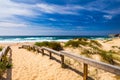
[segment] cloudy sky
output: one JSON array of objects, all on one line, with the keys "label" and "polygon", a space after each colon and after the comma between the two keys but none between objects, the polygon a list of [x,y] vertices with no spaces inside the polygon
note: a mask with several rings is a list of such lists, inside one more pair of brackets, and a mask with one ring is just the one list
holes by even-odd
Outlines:
[{"label": "cloudy sky", "polygon": [[0,35],[105,35],[113,33],[120,33],[120,0],[0,0]]}]

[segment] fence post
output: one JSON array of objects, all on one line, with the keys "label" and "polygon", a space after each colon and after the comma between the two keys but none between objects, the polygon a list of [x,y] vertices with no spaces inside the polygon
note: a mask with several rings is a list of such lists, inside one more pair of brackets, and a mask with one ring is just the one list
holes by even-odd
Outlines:
[{"label": "fence post", "polygon": [[83,80],[87,80],[88,70],[88,64],[85,64],[84,62],[84,66],[83,75]]},{"label": "fence post", "polygon": [[45,50],[41,49],[42,53],[42,55],[44,55],[44,51]]},{"label": "fence post", "polygon": [[50,55],[49,59],[52,59],[52,54],[53,53],[49,52],[49,57]]},{"label": "fence post", "polygon": [[64,55],[60,55],[61,57],[61,67],[64,68],[65,67],[64,60]]}]

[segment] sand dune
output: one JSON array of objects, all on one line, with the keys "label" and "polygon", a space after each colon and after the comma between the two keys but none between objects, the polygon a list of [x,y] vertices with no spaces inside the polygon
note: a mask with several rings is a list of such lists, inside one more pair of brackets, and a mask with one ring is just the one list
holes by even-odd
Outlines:
[{"label": "sand dune", "polygon": [[[59,62],[60,58],[58,56],[52,55],[58,60],[51,59],[53,60],[49,59],[49,57],[47,55],[43,56],[34,52],[25,50],[26,49],[19,49],[17,48],[23,44],[29,44],[27,43],[18,43],[16,44],[9,44],[11,47],[13,52],[12,53],[12,59],[13,67],[10,71],[9,69],[9,75],[10,76],[6,77],[6,73],[1,80],[83,80],[82,74],[83,70],[82,64],[79,64],[73,61],[74,62],[70,62],[74,64],[70,65],[70,68],[61,68],[61,66]],[[102,70],[97,69],[89,66],[89,76],[91,77],[90,80],[94,79],[95,80],[120,80],[115,78],[116,76],[113,74],[106,72]],[[113,45],[119,46],[120,39],[118,39],[105,43],[101,43],[103,44],[105,49],[108,50]],[[0,44],[4,46],[7,44]],[[94,58],[96,56],[95,54]],[[79,71],[78,72],[78,73],[75,72]],[[32,44],[34,43],[29,43]],[[77,50],[76,52],[78,52]]]}]

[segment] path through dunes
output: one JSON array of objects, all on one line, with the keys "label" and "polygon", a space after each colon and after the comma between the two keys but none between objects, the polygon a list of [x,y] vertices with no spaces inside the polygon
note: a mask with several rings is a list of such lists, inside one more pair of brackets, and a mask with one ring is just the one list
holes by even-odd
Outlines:
[{"label": "path through dunes", "polygon": [[[79,75],[81,74],[78,74],[73,71],[69,69],[65,69],[61,68],[60,62],[59,64],[56,60],[50,60],[48,56],[42,56],[41,54],[37,54],[31,51],[31,52],[24,49],[18,49],[18,46],[11,46],[12,50],[12,59],[13,67],[11,71],[11,80],[82,80],[82,76]],[[60,60],[59,57],[58,60]]]}]

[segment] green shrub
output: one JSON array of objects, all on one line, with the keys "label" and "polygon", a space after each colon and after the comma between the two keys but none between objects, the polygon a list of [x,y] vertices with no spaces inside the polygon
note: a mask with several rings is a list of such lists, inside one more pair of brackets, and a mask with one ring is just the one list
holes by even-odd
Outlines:
[{"label": "green shrub", "polygon": [[78,38],[79,41],[88,41],[88,39],[86,38]]},{"label": "green shrub", "polygon": [[101,54],[102,58],[111,64],[114,64],[112,53],[112,52],[107,51],[109,52],[105,51],[101,51],[100,56]]},{"label": "green shrub", "polygon": [[0,51],[2,51],[2,49],[4,48],[0,47]]},{"label": "green shrub", "polygon": [[75,47],[79,47],[79,41],[75,41],[71,40],[65,43],[65,47],[70,46]]},{"label": "green shrub", "polygon": [[90,47],[99,46],[97,47],[102,47],[102,46],[98,41],[92,40],[88,41],[88,39],[84,38],[80,38],[72,40],[71,40],[65,43],[66,48],[68,46],[76,47],[80,47],[80,45],[87,46],[88,45]]},{"label": "green shrub", "polygon": [[59,50],[63,50],[63,48],[59,42],[50,42],[44,41],[46,42],[36,42],[35,45],[42,47],[42,46],[51,48],[52,49],[59,51]]},{"label": "green shrub", "polygon": [[113,54],[114,52],[110,50],[111,51],[106,51],[102,50],[97,47],[92,48],[94,49],[85,49],[80,53],[86,55],[89,57],[91,55],[95,54],[99,54],[102,58],[103,60],[111,64],[114,64],[114,59],[113,61],[114,57]]},{"label": "green shrub", "polygon": [[92,42],[93,44],[99,46],[97,47],[102,47],[102,46],[99,42],[95,40],[91,40],[91,44]]},{"label": "green shrub", "polygon": [[6,70],[7,69],[11,68],[12,66],[11,62],[10,64],[7,57],[5,56],[3,56],[2,59],[2,61],[0,61],[0,78]]},{"label": "green shrub", "polygon": [[85,46],[89,44],[88,42],[79,40],[71,40],[65,43],[65,47],[69,46],[74,47],[80,47],[80,45],[81,45]]},{"label": "green shrub", "polygon": [[49,42],[45,41],[43,42],[36,42],[35,45],[39,46],[42,47],[40,46],[45,46],[45,47],[49,46]]}]

